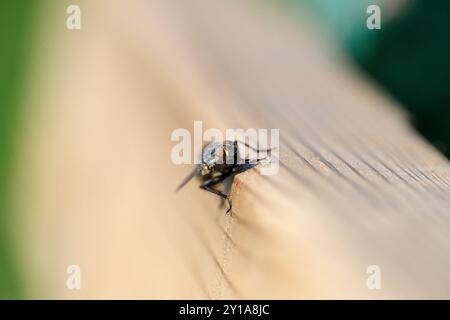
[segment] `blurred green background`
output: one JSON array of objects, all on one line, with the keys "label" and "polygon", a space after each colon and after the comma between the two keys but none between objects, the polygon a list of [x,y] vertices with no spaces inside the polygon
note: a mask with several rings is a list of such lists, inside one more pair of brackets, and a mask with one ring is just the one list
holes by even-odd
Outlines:
[{"label": "blurred green background", "polygon": [[24,287],[21,283],[17,269],[18,261],[16,261],[17,249],[12,242],[13,237],[11,227],[11,222],[14,217],[10,193],[12,189],[14,166],[20,132],[20,118],[23,111],[21,107],[22,90],[25,82],[26,66],[31,58],[28,51],[29,47],[33,17],[36,7],[35,1],[29,0],[19,0],[15,1],[0,1],[0,41],[1,45],[0,56],[0,298],[20,298],[24,296]]},{"label": "blurred green background", "polygon": [[[311,1],[287,0],[292,5],[305,5],[309,7],[322,24],[326,24],[355,63],[407,109],[411,116],[411,120],[420,133],[448,157],[450,157],[450,69],[450,25],[447,21],[450,17],[450,0],[435,0],[431,1],[419,0],[315,0]],[[378,4],[381,9],[381,30],[370,30],[366,28],[367,8],[371,4]]]},{"label": "blurred green background", "polygon": [[413,124],[425,137],[449,157],[450,127],[450,26],[448,22],[450,17],[450,1],[444,0],[434,0],[432,1],[408,1],[412,3],[393,20],[387,24],[385,29],[374,39],[370,50],[364,54],[359,54],[357,47],[357,42],[350,39],[347,45],[356,62],[372,77],[376,80],[411,112]]},{"label": "blurred green background", "polygon": [[[317,22],[327,27],[334,37],[355,63],[404,106],[411,114],[413,123],[422,134],[448,156],[450,139],[450,24],[447,22],[450,16],[450,1],[444,0],[367,1],[363,0],[284,0],[283,4],[288,8],[309,9]],[[26,298],[26,287],[19,272],[18,249],[13,240],[12,227],[15,216],[13,205],[10,201],[15,168],[15,158],[20,145],[21,121],[23,115],[26,111],[22,103],[26,88],[27,68],[33,62],[32,47],[32,32],[36,25],[37,8],[45,1],[19,0],[0,1],[0,136],[0,298]],[[366,28],[366,9],[369,4],[379,4],[382,11],[382,29],[373,31]],[[389,11],[395,9],[395,14]],[[399,4],[394,8],[393,3]]]}]

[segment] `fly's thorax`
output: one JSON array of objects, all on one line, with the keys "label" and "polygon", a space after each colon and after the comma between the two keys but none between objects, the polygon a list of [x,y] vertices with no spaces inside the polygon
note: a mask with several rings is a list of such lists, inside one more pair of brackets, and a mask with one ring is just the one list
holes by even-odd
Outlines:
[{"label": "fly's thorax", "polygon": [[235,160],[237,157],[236,153],[238,151],[233,142],[229,141],[222,142],[214,142],[209,144],[204,148],[202,156],[202,163],[206,172],[208,168],[210,171],[219,170],[222,168],[235,164]]}]

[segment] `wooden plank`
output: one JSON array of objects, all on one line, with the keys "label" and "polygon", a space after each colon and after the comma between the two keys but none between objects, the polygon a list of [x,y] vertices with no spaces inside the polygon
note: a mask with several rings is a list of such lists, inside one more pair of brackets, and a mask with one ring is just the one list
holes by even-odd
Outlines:
[{"label": "wooden plank", "polygon": [[[24,209],[34,226],[34,241],[24,246],[37,253],[28,260],[35,268],[31,277],[45,279],[44,270],[58,272],[70,261],[80,261],[89,275],[89,286],[82,292],[68,292],[53,278],[49,296],[68,297],[227,298],[440,298],[450,296],[449,254],[450,236],[450,167],[448,161],[412,130],[405,115],[394,103],[360,75],[338,53],[320,43],[309,23],[289,18],[268,5],[230,1],[174,0],[132,3],[108,2],[108,11],[104,12],[100,3],[85,5],[91,17],[99,17],[95,24],[86,27],[74,44],[59,38],[63,52],[52,53],[70,59],[62,73],[76,75],[62,81],[61,66],[44,71],[53,75],[47,86],[58,89],[37,99],[52,116],[51,120],[44,117],[35,126],[31,147],[36,163],[30,170],[40,173],[28,194],[29,201]],[[232,186],[233,216],[226,216],[217,206],[215,198],[198,190],[193,182],[179,194],[173,194],[173,189],[190,169],[177,167],[167,161],[171,150],[170,133],[175,128],[191,127],[194,120],[203,120],[207,128],[280,128],[280,173],[274,176],[261,176],[256,169],[239,175]],[[366,284],[370,264],[381,267],[381,290],[369,290]],[[63,183],[71,188],[62,201],[54,202],[60,195],[57,188]],[[51,250],[56,253],[44,262],[39,252]],[[41,221],[53,221],[58,215],[61,223],[50,227]],[[48,136],[59,137],[49,145]],[[64,235],[57,229],[65,224]]]},{"label": "wooden plank", "polygon": [[[448,162],[412,131],[400,112],[391,107],[392,101],[377,94],[341,60],[340,66],[327,55],[325,47],[319,47],[309,35],[270,14],[262,8],[246,10],[231,3],[209,5],[202,3],[197,7],[190,4],[181,10],[187,21],[184,31],[189,28],[198,55],[208,52],[203,62],[220,77],[220,83],[229,92],[236,111],[229,118],[230,127],[280,128],[282,141],[281,150],[282,171],[280,175],[266,178],[267,188],[261,188],[262,177],[250,179],[245,174],[236,181],[258,195],[234,190],[234,201],[242,204],[247,210],[236,209],[237,216],[266,230],[285,245],[271,250],[261,250],[262,243],[270,242],[270,235],[262,239],[249,237],[243,244],[252,252],[260,252],[263,256],[254,259],[270,266],[277,262],[290,269],[291,274],[282,274],[285,283],[278,283],[279,272],[269,271],[262,274],[264,285],[255,291],[266,297],[277,288],[280,296],[309,296],[308,290],[304,290],[305,283],[311,285],[318,297],[416,297],[445,296],[449,293],[450,279],[446,272],[449,266],[448,252],[450,199]],[[373,264],[379,265],[385,275],[381,292],[368,291],[364,280],[366,267]],[[261,270],[260,264],[250,267],[235,257],[231,274],[236,275],[236,283],[245,282],[244,278]],[[310,274],[294,281],[305,263]],[[257,205],[259,197],[271,201],[277,205]],[[287,251],[283,264],[276,259],[280,252]],[[233,237],[243,237],[247,229],[235,232]],[[303,199],[302,193],[310,194],[316,201]],[[247,290],[254,290],[255,282],[249,280]],[[274,287],[264,287],[270,278]],[[306,248],[308,255],[302,255],[302,247]]]}]

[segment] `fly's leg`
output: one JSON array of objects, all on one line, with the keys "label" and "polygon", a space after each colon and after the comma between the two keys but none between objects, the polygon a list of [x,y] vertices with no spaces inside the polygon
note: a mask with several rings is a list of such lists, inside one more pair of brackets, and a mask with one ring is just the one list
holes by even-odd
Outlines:
[{"label": "fly's leg", "polygon": [[237,143],[241,143],[242,144],[248,148],[252,150],[258,152],[256,153],[263,152],[270,152],[276,148],[263,149],[259,149],[254,147],[250,145],[245,142],[239,140],[235,140],[234,145],[235,143],[235,147],[237,147]]},{"label": "fly's leg", "polygon": [[[253,147],[245,142],[237,140],[235,140],[234,143],[235,148],[237,151],[237,144],[240,143],[244,145],[248,148],[252,150],[257,152],[258,155],[261,152],[269,152],[269,153],[276,148],[272,148],[263,150]],[[266,156],[262,158],[257,158],[249,159],[251,158],[243,159],[245,164],[255,164],[255,165],[268,158],[270,157]]]},{"label": "fly's leg", "polygon": [[228,199],[228,195],[219,190],[212,188],[216,185],[224,180],[230,176],[230,173],[226,173],[219,176],[217,176],[206,181],[201,184],[200,187],[202,189],[217,195],[223,199],[227,200],[229,205],[229,207],[226,213],[230,212],[232,208],[231,202],[229,198]]},{"label": "fly's leg", "polygon": [[250,162],[254,162],[255,165],[259,163],[263,160],[265,160],[269,157],[262,157],[264,158],[248,159],[244,159],[245,163],[245,164],[249,164]]}]

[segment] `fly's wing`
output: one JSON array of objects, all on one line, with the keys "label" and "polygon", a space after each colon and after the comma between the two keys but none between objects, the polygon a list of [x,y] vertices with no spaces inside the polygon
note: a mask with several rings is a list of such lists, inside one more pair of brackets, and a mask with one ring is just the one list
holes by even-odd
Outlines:
[{"label": "fly's wing", "polygon": [[177,192],[178,191],[186,185],[189,181],[200,173],[200,167],[198,164],[194,169],[181,183],[177,188],[175,191]]},{"label": "fly's wing", "polygon": [[246,171],[250,169],[251,169],[256,166],[256,163],[245,163],[240,165],[239,165],[233,168],[233,172],[234,174],[238,174]]},{"label": "fly's wing", "polygon": [[270,152],[278,148],[274,147],[276,148],[263,149],[259,149],[254,147],[250,145],[245,142],[238,140],[235,142],[243,144],[245,146],[250,149],[259,153],[260,152]]}]

